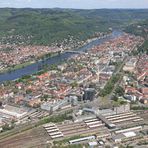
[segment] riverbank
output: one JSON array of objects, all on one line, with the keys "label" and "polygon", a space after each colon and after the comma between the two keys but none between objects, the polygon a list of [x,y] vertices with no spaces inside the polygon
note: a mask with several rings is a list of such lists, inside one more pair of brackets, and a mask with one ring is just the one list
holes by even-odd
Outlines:
[{"label": "riverbank", "polygon": [[34,61],[29,61],[27,62],[13,66],[14,67],[9,67],[4,69],[0,71],[0,74],[7,73],[7,72],[10,73],[13,71],[15,71],[15,70],[23,68],[32,64],[36,62]]},{"label": "riverbank", "polygon": [[[41,71],[47,64],[49,68],[52,65],[57,65],[62,63],[62,62],[67,60],[75,55],[77,53],[69,52],[60,52],[62,53],[58,53],[53,56],[50,56],[50,58],[44,58],[44,60],[38,60],[37,62],[33,63],[28,63],[28,66],[26,66],[22,68],[19,68],[23,65],[17,67],[17,69],[10,72],[1,73],[0,76],[0,83],[7,81],[15,80],[21,78],[23,76],[27,75],[31,75],[40,71]],[[79,48],[73,49],[74,51],[87,52],[87,51],[95,46],[97,46],[104,43],[105,42],[111,39],[121,36],[124,33],[120,31],[113,31],[112,34],[106,37],[99,39],[94,40],[91,42]]]},{"label": "riverbank", "polygon": [[10,73],[13,71],[24,68],[35,63],[40,61],[43,62],[45,62],[43,61],[58,55],[57,51],[56,53],[50,53],[46,54],[43,56],[42,56],[37,60],[30,61],[20,64],[10,67],[6,68],[2,70],[0,70],[0,74],[7,73],[7,72]]},{"label": "riverbank", "polygon": [[[28,66],[37,62],[43,62],[49,59],[62,53],[61,51],[65,52],[73,50],[73,48],[68,49],[70,50],[64,49],[66,50],[62,50],[58,52],[48,53],[44,55],[39,57],[38,59],[34,59],[33,61],[28,61],[24,63],[23,63],[13,66],[10,67],[10,66],[1,70],[0,69],[0,74],[7,73],[7,72],[10,73],[13,71],[24,68]],[[97,40],[97,38],[94,38],[86,40],[83,44],[82,44],[74,48],[78,48],[77,49],[82,47],[86,45],[95,40]]]}]

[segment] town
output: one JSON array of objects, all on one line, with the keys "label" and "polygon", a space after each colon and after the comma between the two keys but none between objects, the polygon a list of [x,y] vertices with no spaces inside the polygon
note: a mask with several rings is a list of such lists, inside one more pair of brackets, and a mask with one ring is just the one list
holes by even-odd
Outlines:
[{"label": "town", "polygon": [[[15,67],[17,65],[21,65],[22,63],[22,67],[24,65],[28,62],[34,61],[33,62],[38,59],[39,59],[44,56],[46,55],[50,55],[52,53],[53,55],[53,50],[55,54],[57,52],[60,50],[52,47],[53,48],[51,48],[44,46],[46,47],[42,46],[32,46],[34,47],[28,46],[20,46],[16,47],[18,46],[6,45],[1,45],[0,48],[1,49],[0,52],[0,60],[1,58],[0,65],[0,69],[1,71],[5,70],[5,68]],[[25,64],[23,64],[24,62]]]},{"label": "town", "polygon": [[[58,42],[52,43],[52,45],[51,46],[31,45],[27,45],[22,41],[23,39],[26,40],[21,36],[13,36],[2,38],[0,42],[0,73],[3,72],[7,71],[11,72],[13,70],[19,69],[36,62],[41,60],[42,61],[43,61],[53,56],[61,53],[62,52],[66,51],[83,46],[94,40],[98,38],[102,38],[105,36],[109,35],[109,32],[103,32],[105,33],[97,32],[95,34],[88,39],[86,40],[80,41],[72,36],[68,36],[68,38],[63,39],[63,41],[59,43]],[[29,39],[33,37],[28,37]],[[10,39],[12,40],[10,43]],[[13,40],[13,44],[11,43]],[[20,38],[20,42],[19,40]],[[16,41],[17,39],[17,43]]]},{"label": "town", "polygon": [[[0,124],[1,128],[0,143],[0,147],[5,147],[5,145],[12,147],[21,147],[23,141],[24,147],[35,146],[33,145],[56,147],[71,145],[87,146],[94,147],[94,146],[111,147],[130,145],[134,147],[137,145],[147,145],[148,131],[148,62],[148,55],[144,54],[138,55],[134,55],[133,52],[137,50],[144,42],[144,38],[126,33],[124,33],[116,38],[112,38],[105,42],[90,49],[86,52],[77,52],[67,60],[60,64],[51,66],[35,74],[24,76],[16,80],[2,83],[0,87]],[[16,51],[11,51],[10,59],[8,54],[0,53],[1,60],[11,65],[19,64],[29,57],[50,53],[53,49],[39,47],[27,47],[25,48],[21,48],[17,56]],[[7,135],[22,132],[22,135],[17,134],[16,136],[8,138],[9,140],[4,139]],[[28,133],[23,132],[29,129]],[[57,53],[59,49],[54,49]],[[24,50],[26,53],[23,57]],[[29,52],[30,49],[33,53]],[[20,60],[17,59],[18,56]]]}]

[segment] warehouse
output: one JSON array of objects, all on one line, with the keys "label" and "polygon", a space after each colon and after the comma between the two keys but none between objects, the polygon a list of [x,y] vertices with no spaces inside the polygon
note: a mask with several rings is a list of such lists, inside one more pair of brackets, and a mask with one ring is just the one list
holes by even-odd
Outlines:
[{"label": "warehouse", "polygon": [[129,127],[133,127],[139,125],[137,126],[142,125],[143,125],[143,119],[136,114],[132,112],[128,112],[126,113],[122,113],[114,115],[109,116],[105,116],[106,119],[113,124],[115,124],[117,128],[121,128],[125,127],[123,128]]},{"label": "warehouse", "polygon": [[129,139],[137,136],[135,132],[130,131],[130,132],[121,133],[116,135],[112,137],[112,140],[117,143],[120,142],[121,142],[126,139],[127,139],[131,140]]},{"label": "warehouse", "polygon": [[63,137],[64,135],[63,134],[56,125],[52,123],[47,123],[49,124],[43,125],[43,126],[48,134],[52,139],[59,138]]},{"label": "warehouse", "polygon": [[137,131],[142,130],[142,126],[138,126],[134,127],[126,129],[115,131],[116,134],[122,133],[130,131]]},{"label": "warehouse", "polygon": [[101,120],[102,120],[103,124],[104,122],[106,126],[111,129],[114,128],[116,128],[116,125],[114,124],[105,117],[101,115],[96,116]]},{"label": "warehouse", "polygon": [[104,137],[110,135],[108,130],[105,126],[100,120],[96,118],[92,118],[92,119],[85,120],[81,122],[77,122],[62,124],[51,124],[53,123],[47,124],[43,126],[46,131],[48,134],[52,139],[61,138],[61,137],[66,138],[78,135],[84,135],[82,136],[86,135],[87,136],[92,135],[96,135],[97,133],[101,133],[100,136]]},{"label": "warehouse", "polygon": [[91,140],[95,139],[95,136],[88,136],[90,137],[78,138],[80,139],[70,140],[69,142],[70,144],[74,144],[79,143],[84,141]]},{"label": "warehouse", "polygon": [[24,108],[20,108],[8,105],[4,105],[6,106],[3,106],[3,108],[0,108],[0,116],[6,117],[12,119],[20,119],[28,114],[28,110]]}]

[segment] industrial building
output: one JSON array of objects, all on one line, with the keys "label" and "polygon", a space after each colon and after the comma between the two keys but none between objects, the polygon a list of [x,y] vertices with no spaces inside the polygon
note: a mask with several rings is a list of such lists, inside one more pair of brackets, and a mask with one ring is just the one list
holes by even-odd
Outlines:
[{"label": "industrial building", "polygon": [[131,58],[130,60],[126,62],[125,66],[123,67],[123,71],[134,72],[135,70],[136,65],[137,61],[137,59],[135,58]]},{"label": "industrial building", "polygon": [[143,119],[136,114],[132,112],[127,112],[118,114],[114,115],[106,116],[104,117],[113,124],[115,124],[116,128],[130,127],[138,125],[143,125]]},{"label": "industrial building", "polygon": [[59,109],[63,109],[67,107],[71,107],[71,105],[74,106],[78,104],[78,98],[75,96],[68,96],[70,97],[66,97],[62,100],[55,100],[57,101],[54,100],[50,102],[46,102],[42,104],[41,105],[41,109],[51,112],[53,112]]},{"label": "industrial building", "polygon": [[24,108],[20,108],[8,105],[3,105],[2,109],[1,107],[0,110],[0,117],[6,118],[9,119],[7,118],[14,119],[20,119],[26,115],[27,115],[28,111],[28,110]]},{"label": "industrial building", "polygon": [[51,123],[49,124],[44,125],[44,127],[51,138],[52,139],[59,138],[63,137],[63,135],[61,131],[59,131],[59,128],[54,124]]},{"label": "industrial building", "polygon": [[134,132],[124,132],[126,133],[121,133],[116,135],[112,137],[113,141],[116,143],[122,142],[123,140],[128,139],[129,141],[129,139],[137,136],[138,135]]},{"label": "industrial building", "polygon": [[98,114],[96,115],[98,119],[99,118],[102,122],[103,123],[104,123],[106,127],[110,129],[110,131],[115,131],[124,129],[133,127],[134,128],[138,126],[142,126],[141,127],[144,125],[143,118],[140,117],[136,114],[132,112],[123,112],[125,113],[116,114],[108,115],[104,115]]},{"label": "industrial building", "polygon": [[110,129],[116,128],[116,125],[109,120],[103,116],[101,115],[96,116],[101,120],[102,120],[103,124],[104,122],[106,126]]},{"label": "industrial building", "polygon": [[85,138],[89,136],[95,136],[95,139],[105,138],[109,138],[113,140],[115,142],[121,142],[122,140],[126,140],[131,138],[135,138],[137,135],[136,133],[142,130],[144,125],[143,118],[139,117],[136,113],[129,111],[129,105],[125,105],[110,111],[109,109],[107,110],[101,110],[97,112],[93,109],[85,108],[81,112],[88,111],[92,114],[88,114],[88,116],[87,117],[82,115],[80,117],[83,119],[76,120],[77,122],[66,123],[62,124],[63,123],[55,124],[51,123],[44,125],[44,128],[52,140],[57,140],[60,138],[67,138],[79,135],[83,137],[86,137],[83,139],[78,139],[74,141],[70,141],[70,143],[78,143],[84,140],[85,140]]},{"label": "industrial building", "polygon": [[62,124],[55,124],[57,125],[50,123],[51,124],[47,124],[43,126],[45,130],[46,130],[49,135],[51,139],[63,138],[70,137],[78,135],[84,136],[95,135],[99,135],[101,137],[106,137],[110,136],[110,134],[107,128],[106,128],[104,123],[97,118],[90,118],[92,119],[88,119],[81,122],[72,123]]},{"label": "industrial building", "polygon": [[95,136],[90,136],[86,137],[73,140],[70,140],[69,142],[70,144],[74,144],[82,142],[87,140],[91,140],[95,139]]},{"label": "industrial building", "polygon": [[127,104],[119,106],[120,107],[114,107],[114,110],[116,113],[117,114],[128,112],[130,112],[130,104],[128,102]]},{"label": "industrial building", "polygon": [[53,112],[69,104],[68,100],[66,99],[62,100],[60,100],[52,102],[46,102],[42,104],[41,105],[41,109],[46,110],[50,112]]}]

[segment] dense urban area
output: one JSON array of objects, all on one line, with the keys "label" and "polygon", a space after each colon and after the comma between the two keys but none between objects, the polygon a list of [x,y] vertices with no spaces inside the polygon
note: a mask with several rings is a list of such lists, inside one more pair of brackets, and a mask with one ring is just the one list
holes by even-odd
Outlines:
[{"label": "dense urban area", "polygon": [[[0,76],[10,74],[25,67],[41,62],[42,65],[37,72],[29,75],[24,75],[13,80],[0,83],[0,147],[3,148],[84,148],[114,148],[146,148],[148,145],[148,20],[148,10],[86,10],[48,9],[43,10],[21,9],[0,9]],[[45,60],[57,57],[59,58],[66,53],[70,55],[61,62],[48,65]],[[24,21],[28,22],[28,30],[22,25]],[[119,12],[120,17],[116,16],[111,17],[107,15],[115,14]],[[50,24],[51,30],[47,29],[48,19],[51,21]],[[29,28],[35,21],[36,23],[34,28]],[[3,25],[9,22],[11,26]],[[47,30],[53,33],[46,34]],[[43,19],[44,14],[47,18],[46,20]],[[55,25],[55,21],[61,22]],[[100,17],[101,21],[95,19]],[[87,46],[87,50],[78,50],[86,48]],[[106,21],[110,19],[110,24]],[[43,20],[45,24],[40,24]],[[62,22],[62,16],[65,20]],[[100,27],[104,29],[96,29]],[[88,46],[93,43],[93,46]],[[59,25],[61,25],[61,31]]]}]

